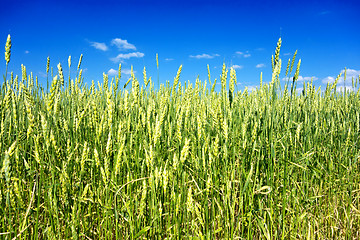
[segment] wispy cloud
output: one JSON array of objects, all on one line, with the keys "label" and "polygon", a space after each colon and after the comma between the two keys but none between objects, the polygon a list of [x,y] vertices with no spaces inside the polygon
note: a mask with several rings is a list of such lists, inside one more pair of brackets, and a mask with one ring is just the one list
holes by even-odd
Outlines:
[{"label": "wispy cloud", "polygon": [[214,57],[208,54],[202,54],[200,55],[192,55],[188,56],[191,58],[202,59],[209,59],[214,58]]},{"label": "wispy cloud", "polygon": [[29,54],[29,51],[27,50],[26,49],[25,54]]},{"label": "wispy cloud", "polygon": [[243,57],[246,58],[250,57],[252,55],[248,52],[250,51],[243,52],[239,51],[234,52],[238,55]]},{"label": "wispy cloud", "polygon": [[[106,73],[110,76],[114,76],[118,75],[118,70],[116,70],[112,68]],[[121,69],[121,74],[128,75],[132,74],[131,73],[131,69]],[[136,72],[137,71],[133,71],[135,75]]]},{"label": "wispy cloud", "polygon": [[282,55],[287,56],[291,55],[291,53],[285,53]]},{"label": "wispy cloud", "polygon": [[[345,70],[343,70],[341,71],[342,75],[339,79],[338,81],[338,85],[344,85],[344,84],[348,86],[352,85],[352,78],[358,78],[360,74],[360,70],[348,69],[346,71],[346,78],[344,82],[344,74]],[[336,77],[332,76],[327,76],[326,78],[322,79],[322,83],[325,84],[330,83],[330,84],[335,82]]]},{"label": "wispy cloud", "polygon": [[110,76],[114,76],[118,75],[118,71],[112,68],[106,73]]},{"label": "wispy cloud", "polygon": [[111,44],[116,46],[119,50],[136,50],[136,47],[132,44],[131,44],[127,42],[129,41],[118,38],[116,38],[111,41]]},{"label": "wispy cloud", "polygon": [[299,76],[297,80],[298,82],[305,81],[309,81],[313,80],[314,81],[318,80],[318,78],[314,76],[310,77],[307,77]]},{"label": "wispy cloud", "polygon": [[175,59],[171,58],[165,58],[165,61],[173,61]]},{"label": "wispy cloud", "polygon": [[258,86],[248,86],[244,87],[247,88],[249,92],[255,91],[256,90]]},{"label": "wispy cloud", "polygon": [[[360,70],[348,69],[346,71],[347,77],[351,77],[349,78],[355,77],[359,77],[360,73]],[[342,70],[341,73],[344,74],[345,72],[345,70]]]},{"label": "wispy cloud", "polygon": [[241,65],[233,65],[231,66],[235,69],[243,69],[243,66]]},{"label": "wispy cloud", "polygon": [[[297,82],[298,80],[298,82],[309,81],[313,80],[314,81],[318,80],[318,78],[314,76],[310,77],[308,77],[298,76]],[[283,81],[292,81],[292,78],[284,78],[286,77],[282,78]]]},{"label": "wispy cloud", "polygon": [[212,59],[212,58],[220,56],[219,54],[215,54],[209,55],[211,54],[207,54],[203,53],[205,54],[193,55],[188,56],[191,58],[202,59]]},{"label": "wispy cloud", "polygon": [[302,87],[296,87],[296,90],[297,94],[302,94],[304,88]]},{"label": "wispy cloud", "polygon": [[46,73],[39,71],[38,73],[41,77],[45,77],[44,78],[48,76]]},{"label": "wispy cloud", "polygon": [[105,43],[95,42],[90,42],[90,45],[95,48],[102,51],[107,51],[108,49],[107,45]]},{"label": "wispy cloud", "polygon": [[322,79],[322,83],[326,84],[329,83],[334,83],[335,81],[335,77],[329,76],[325,77],[327,78]]},{"label": "wispy cloud", "polygon": [[[122,69],[121,72],[122,74],[129,75],[131,74],[131,69]],[[133,70],[133,73],[136,74],[136,71]]]},{"label": "wispy cloud", "polygon": [[265,64],[261,63],[259,64],[258,65],[257,63],[256,68],[261,68],[265,67]]},{"label": "wispy cloud", "polygon": [[346,92],[350,91],[351,92],[355,90],[352,86],[344,86],[346,87],[342,86],[337,86],[336,90],[338,91],[336,92],[344,92],[345,89]]},{"label": "wispy cloud", "polygon": [[116,62],[120,62],[124,60],[125,59],[129,59],[134,57],[135,58],[140,58],[144,57],[144,53],[138,52],[134,52],[132,53],[122,54],[122,53],[117,55],[116,57],[112,58],[110,58],[111,61]]}]

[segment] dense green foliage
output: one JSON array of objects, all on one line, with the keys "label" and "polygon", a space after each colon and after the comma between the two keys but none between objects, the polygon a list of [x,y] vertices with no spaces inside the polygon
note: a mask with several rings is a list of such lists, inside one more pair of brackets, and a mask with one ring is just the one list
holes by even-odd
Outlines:
[{"label": "dense green foliage", "polygon": [[[289,77],[295,61],[287,67],[286,74],[290,81],[280,89],[280,40],[273,62],[273,77],[271,82],[253,91],[235,92],[236,72],[231,68],[229,81],[225,64],[221,78],[222,91],[214,91],[215,82],[202,82],[181,86],[179,79],[181,67],[173,85],[168,84],[155,91],[152,81],[145,76],[143,87],[133,74],[126,86],[119,86],[120,73],[110,82],[105,74],[103,83],[87,87],[83,82],[79,68],[75,80],[65,79],[59,64],[59,75],[54,77],[47,92],[23,68],[22,80],[5,73],[0,93],[0,115],[1,119],[0,138],[0,238],[11,239],[17,236],[21,239],[171,239],[352,239],[360,237],[360,142],[360,91],[337,92],[336,83],[328,85],[325,91],[315,88],[312,83],[306,83],[300,95],[296,89],[299,64],[293,78]],[[354,89],[358,88],[359,79],[354,79]]]}]

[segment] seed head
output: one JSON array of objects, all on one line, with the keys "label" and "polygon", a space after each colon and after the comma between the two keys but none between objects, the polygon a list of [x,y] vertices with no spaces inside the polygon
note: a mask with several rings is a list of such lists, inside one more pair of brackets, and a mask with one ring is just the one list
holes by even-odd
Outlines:
[{"label": "seed head", "polygon": [[295,73],[294,77],[295,79],[296,80],[297,80],[299,76],[299,72],[301,63],[301,59],[299,59]]},{"label": "seed head", "polygon": [[230,73],[230,82],[229,89],[231,92],[232,94],[234,91],[236,79],[236,72],[234,68],[232,67],[231,66]]},{"label": "seed head", "polygon": [[223,64],[221,78],[221,80],[222,90],[226,90],[226,85],[227,77],[228,69],[227,71],[226,66],[224,62]]},{"label": "seed head", "polygon": [[277,47],[275,53],[274,66],[275,68],[277,64],[279,60],[279,58],[280,50],[282,41],[280,37],[277,44]]},{"label": "seed head", "polygon": [[119,64],[118,75],[119,81],[121,78],[121,64]]},{"label": "seed head", "polygon": [[297,50],[296,50],[293,56],[291,63],[290,70],[290,74],[292,72],[295,60],[297,54]]},{"label": "seed head", "polygon": [[70,69],[71,66],[71,54],[68,58],[68,65]]},{"label": "seed head", "polygon": [[190,139],[186,139],[185,142],[185,144],[181,152],[180,158],[180,162],[183,163],[184,163],[189,153],[190,147]]},{"label": "seed head", "polygon": [[11,52],[11,38],[10,33],[7,38],[7,40],[5,48],[5,56],[6,64],[8,64],[10,60]]},{"label": "seed head", "polygon": [[83,54],[81,54],[79,60],[77,70],[81,69],[80,68],[83,56]]},{"label": "seed head", "polygon": [[48,55],[47,60],[46,73],[48,74],[49,71],[50,59]]},{"label": "seed head", "polygon": [[209,65],[207,65],[208,75],[208,79],[210,86],[212,84],[211,81],[211,77],[210,72]]},{"label": "seed head", "polygon": [[61,64],[60,63],[56,66],[58,67],[58,71],[60,79],[60,83],[63,87],[64,84],[64,80],[63,71]]},{"label": "seed head", "polygon": [[147,80],[146,69],[144,66],[143,73],[144,84],[147,85]]},{"label": "seed head", "polygon": [[158,56],[158,52],[156,55],[156,60],[158,70],[159,68]]}]

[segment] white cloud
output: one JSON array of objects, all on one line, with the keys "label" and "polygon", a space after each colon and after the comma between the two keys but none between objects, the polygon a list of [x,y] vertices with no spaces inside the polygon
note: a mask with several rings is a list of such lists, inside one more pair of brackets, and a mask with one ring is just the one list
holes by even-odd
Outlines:
[{"label": "white cloud", "polygon": [[248,92],[251,92],[256,90],[257,88],[257,86],[246,86],[246,87],[248,90]]},{"label": "white cloud", "polygon": [[344,88],[346,92],[347,91],[354,91],[355,89],[351,86],[345,86],[345,89],[344,86],[339,86],[337,85],[336,91],[339,92],[344,92]]},{"label": "white cloud", "polygon": [[116,62],[120,62],[124,59],[129,59],[133,57],[137,58],[141,58],[144,57],[144,53],[138,52],[134,52],[132,53],[122,54],[122,53],[117,55],[116,57],[110,59],[111,61]]},{"label": "white cloud", "polygon": [[[318,80],[318,78],[314,76],[310,77],[308,77],[298,76],[298,77],[297,81],[300,82],[306,81],[308,82],[312,80],[314,81]],[[282,78],[283,81],[290,81],[290,82],[292,81],[292,77],[288,78],[284,78],[286,77]]]},{"label": "white cloud", "polygon": [[38,73],[41,77],[45,77],[44,78],[48,76],[46,73],[39,71]]},{"label": "white cloud", "polygon": [[[131,74],[131,69],[122,69],[121,72],[122,74],[129,75]],[[134,75],[136,72],[137,71],[133,71]]]},{"label": "white cloud", "polygon": [[111,41],[112,46],[113,45],[114,45],[120,49],[118,50],[136,50],[136,47],[132,44],[128,43],[128,41],[127,40],[123,40],[119,38],[116,38]]},{"label": "white cloud", "polygon": [[318,80],[318,78],[314,76],[312,77],[307,77],[299,76],[297,80],[298,81],[309,81],[313,80],[314,81]]},{"label": "white cloud", "polygon": [[207,54],[201,54],[197,55],[192,55],[188,56],[191,58],[202,59],[212,59],[212,58],[220,56],[219,54],[215,54],[211,55]]},{"label": "white cloud", "polygon": [[285,53],[282,55],[287,56],[291,55],[291,53]]},{"label": "white cloud", "polygon": [[171,58],[165,58],[165,61],[173,61],[175,59]]},{"label": "white cloud", "polygon": [[[359,76],[360,74],[360,70],[348,69],[347,68],[346,73],[347,77],[354,77],[354,78]],[[342,70],[341,73],[344,74],[345,70]]]},{"label": "white cloud", "polygon": [[322,78],[322,83],[326,84],[329,83],[334,83],[335,82],[335,78],[330,76],[327,77],[323,79]]},{"label": "white cloud", "polygon": [[118,71],[114,69],[111,68],[107,73],[109,76],[113,76],[118,75]]},{"label": "white cloud", "polygon": [[256,68],[261,68],[265,67],[265,64],[261,63],[259,64],[258,65],[257,63]]},{"label": "white cloud", "polygon": [[25,54],[29,54],[29,51],[27,50],[26,49]]},{"label": "white cloud", "polygon": [[242,69],[244,67],[241,65],[233,65],[232,67],[235,69]]},{"label": "white cloud", "polygon": [[107,51],[108,49],[107,45],[104,43],[94,42],[90,42],[91,46],[92,46],[97,49],[103,51]]},{"label": "white cloud", "polygon": [[251,56],[251,53],[250,55],[249,51],[244,52],[246,53],[239,51],[238,51],[234,53],[236,53],[236,54],[245,57],[243,58],[247,58]]},{"label": "white cloud", "polygon": [[302,87],[298,88],[297,86],[296,90],[297,94],[302,94],[304,88]]},{"label": "white cloud", "polygon": [[[118,70],[116,70],[112,68],[106,73],[110,76],[114,76],[118,75]],[[131,73],[131,69],[121,69],[121,74],[128,75],[132,74]],[[137,71],[133,71],[135,75],[136,72]]]},{"label": "white cloud", "polygon": [[[360,74],[360,70],[348,69],[346,71],[346,76],[345,85],[349,85],[348,86],[352,85],[352,78],[358,78]],[[325,84],[329,83],[331,84],[335,82],[336,77],[330,76],[325,77],[327,78],[322,79],[322,83]],[[339,78],[337,86],[338,85],[344,85],[344,74],[345,70],[341,70],[342,76]]]}]

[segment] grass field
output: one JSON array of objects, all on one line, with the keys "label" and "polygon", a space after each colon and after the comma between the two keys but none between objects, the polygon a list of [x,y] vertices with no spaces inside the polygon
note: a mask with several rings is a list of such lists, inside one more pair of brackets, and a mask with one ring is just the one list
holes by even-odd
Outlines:
[{"label": "grass field", "polygon": [[[80,58],[76,74],[72,80],[64,74],[60,64],[56,76],[49,75],[49,58],[47,68],[49,88],[41,86],[23,65],[20,78],[6,71],[0,93],[0,157],[0,239],[122,239],[360,239],[360,101],[359,78],[353,79],[353,91],[339,92],[336,88],[338,79],[323,90],[314,86],[311,82],[303,83],[303,93],[298,93],[297,88],[300,64],[295,54],[287,66],[285,76],[289,81],[282,85],[280,50],[281,44],[279,39],[272,62],[274,75],[254,91],[235,91],[236,71],[225,66],[218,82],[209,75],[208,81],[193,84],[180,82],[181,65],[172,85],[168,82],[157,90],[145,70],[140,80],[133,75],[125,85],[118,83],[121,76],[121,64],[118,75],[111,81],[105,73],[102,81],[88,86],[83,82]],[[9,36],[5,50],[6,67],[10,62],[11,44]],[[217,82],[221,83],[221,92],[213,90]]]}]

